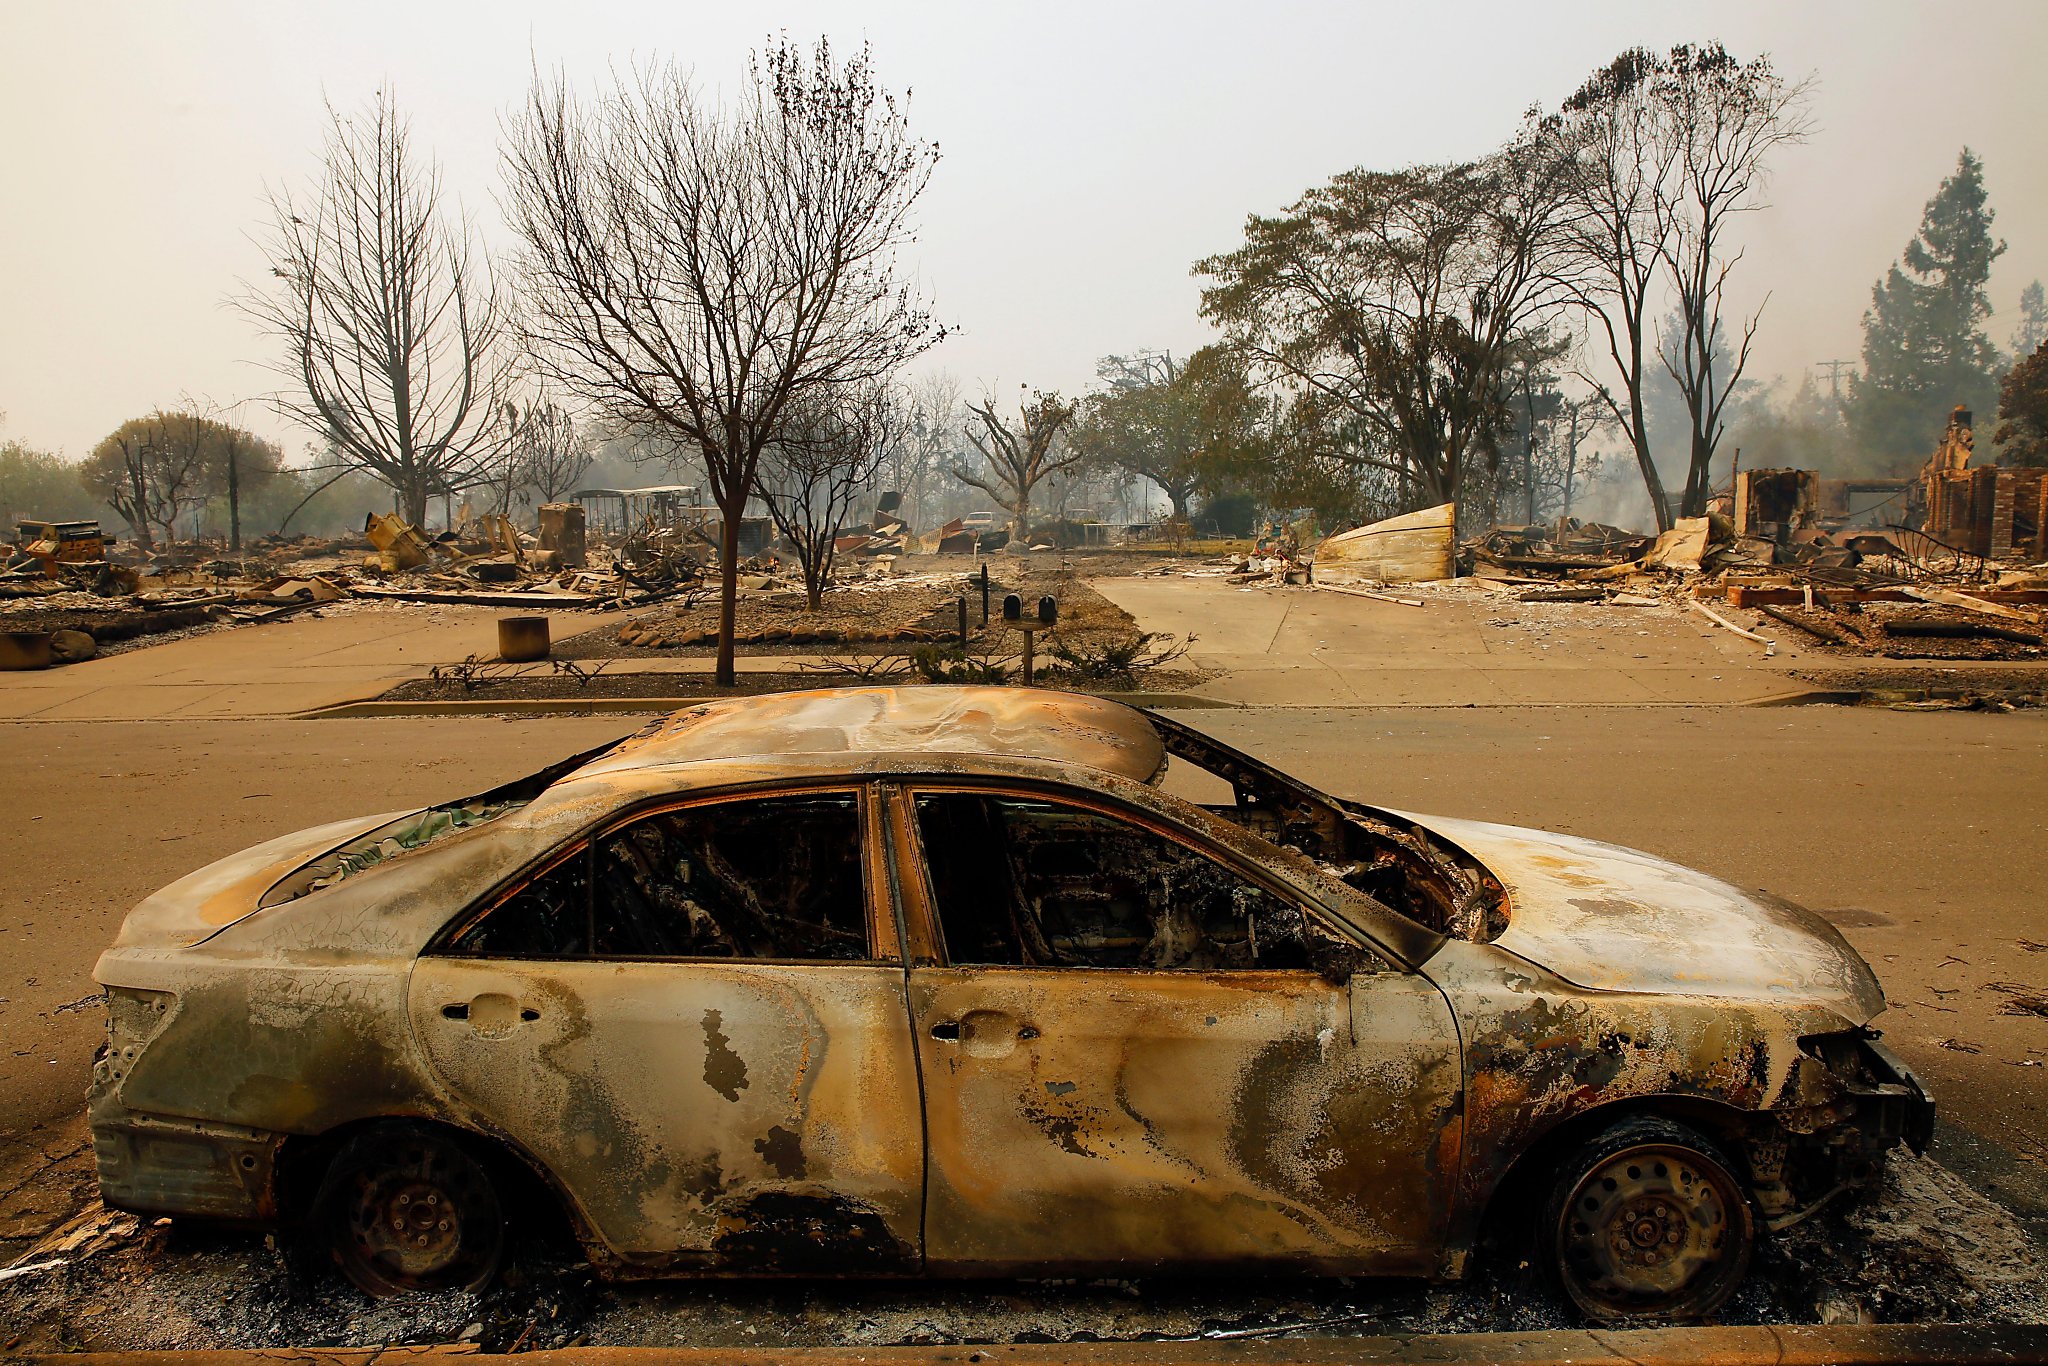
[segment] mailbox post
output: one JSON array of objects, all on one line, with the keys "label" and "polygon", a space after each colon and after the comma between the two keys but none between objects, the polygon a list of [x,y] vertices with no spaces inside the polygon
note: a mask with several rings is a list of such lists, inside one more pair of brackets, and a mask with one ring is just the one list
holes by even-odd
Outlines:
[{"label": "mailbox post", "polygon": [[1022,599],[1015,593],[1006,596],[1003,603],[1003,615],[1007,624],[1023,633],[1025,642],[1022,657],[1023,682],[1026,687],[1034,684],[1034,649],[1036,632],[1053,628],[1057,621],[1057,602],[1051,595],[1042,596],[1037,603],[1035,620],[1024,617]]}]

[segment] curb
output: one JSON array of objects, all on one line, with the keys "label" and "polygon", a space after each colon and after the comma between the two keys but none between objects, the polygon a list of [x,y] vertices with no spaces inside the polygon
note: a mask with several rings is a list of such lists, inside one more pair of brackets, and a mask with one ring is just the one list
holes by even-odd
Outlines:
[{"label": "curb", "polygon": [[[606,697],[526,699],[508,698],[388,700],[374,699],[341,703],[293,714],[295,720],[434,715],[464,716],[479,715],[639,714],[666,713],[709,702],[741,699],[761,694],[715,693],[688,696],[610,698]],[[1094,695],[1135,707],[1173,709],[1238,709],[1245,704],[1180,693],[1119,692]]]},{"label": "curb", "polygon": [[0,1356],[0,1363],[83,1363],[87,1366],[160,1366],[174,1359],[200,1366],[253,1366],[257,1363],[318,1363],[322,1366],[368,1366],[373,1363],[463,1366],[497,1360],[543,1366],[657,1366],[764,1366],[768,1362],[812,1366],[1133,1366],[1385,1366],[1395,1363],[1497,1363],[1501,1366],[1560,1366],[1622,1361],[1649,1366],[1832,1366],[1836,1363],[1975,1365],[2048,1361],[2048,1326],[1984,1324],[1907,1324],[1550,1331],[1340,1338],[1232,1339],[856,1348],[697,1347],[693,1348],[587,1347],[536,1351],[513,1357],[480,1352],[472,1346],[361,1348],[278,1348],[244,1351],[68,1353],[61,1355]]}]

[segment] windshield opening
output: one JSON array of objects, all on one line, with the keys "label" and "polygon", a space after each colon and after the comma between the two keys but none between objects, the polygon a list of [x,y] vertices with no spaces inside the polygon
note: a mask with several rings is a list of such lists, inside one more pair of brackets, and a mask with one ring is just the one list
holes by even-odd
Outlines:
[{"label": "windshield opening", "polygon": [[1201,803],[1208,810],[1309,858],[1336,879],[1435,932],[1475,942],[1490,942],[1507,928],[1508,899],[1502,886],[1477,860],[1408,821],[1336,800],[1199,732],[1150,713],[1168,754],[1227,784],[1234,800],[1219,804]]}]

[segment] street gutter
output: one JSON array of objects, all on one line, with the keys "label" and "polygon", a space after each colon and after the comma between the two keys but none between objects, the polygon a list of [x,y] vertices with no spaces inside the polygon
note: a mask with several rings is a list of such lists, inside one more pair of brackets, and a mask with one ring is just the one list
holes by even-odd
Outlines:
[{"label": "street gutter", "polygon": [[42,1366],[163,1366],[173,1360],[199,1366],[241,1366],[298,1362],[334,1366],[425,1366],[444,1361],[469,1366],[500,1360],[535,1366],[767,1366],[1173,1366],[1391,1366],[1395,1363],[1495,1363],[1499,1366],[1578,1366],[1591,1362],[1627,1362],[1639,1366],[1834,1366],[1845,1363],[1987,1366],[2048,1361],[2048,1325],[1904,1324],[1548,1331],[1337,1338],[1331,1337],[885,1347],[695,1347],[691,1348],[581,1347],[498,1356],[468,1345],[372,1348],[277,1348],[243,1351],[74,1353],[0,1356],[0,1363]]}]

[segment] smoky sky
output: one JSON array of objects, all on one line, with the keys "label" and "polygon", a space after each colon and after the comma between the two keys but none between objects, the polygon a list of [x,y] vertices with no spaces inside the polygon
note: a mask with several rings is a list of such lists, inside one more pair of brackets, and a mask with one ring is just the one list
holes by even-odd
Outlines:
[{"label": "smoky sky", "polygon": [[1743,221],[1732,294],[1746,310],[1764,304],[1753,373],[1795,376],[1818,361],[1856,357],[1871,284],[1900,254],[1926,202],[1965,144],[1982,156],[1998,233],[2011,244],[1991,277],[1992,338],[2004,345],[2023,285],[2047,274],[2048,141],[2041,138],[2048,4],[2014,3],[1664,4],[1044,4],[383,3],[313,6],[190,0],[174,5],[13,0],[0,8],[0,309],[0,435],[79,457],[123,419],[187,396],[227,406],[296,453],[307,439],[264,409],[276,346],[223,300],[265,272],[259,248],[265,184],[301,184],[313,169],[328,101],[351,110],[387,81],[488,243],[508,246],[494,202],[500,124],[539,66],[590,82],[654,57],[680,60],[709,88],[734,89],[767,35],[871,45],[884,83],[909,91],[912,126],[943,149],[907,263],[956,335],[919,364],[952,372],[966,391],[1086,387],[1098,356],[1150,346],[1184,352],[1208,341],[1191,262],[1236,244],[1246,214],[1273,211],[1338,171],[1472,157],[1503,141],[1529,106],[1554,107],[1597,66],[1629,46],[1719,39],[1741,58],[1767,52],[1788,77],[1814,76],[1812,140],[1774,157],[1767,207]]}]

